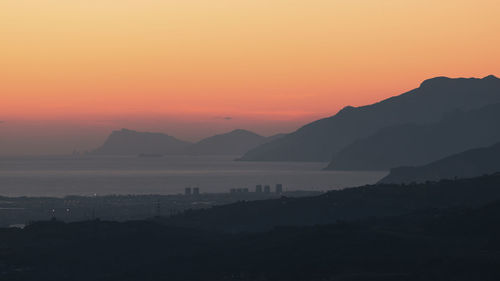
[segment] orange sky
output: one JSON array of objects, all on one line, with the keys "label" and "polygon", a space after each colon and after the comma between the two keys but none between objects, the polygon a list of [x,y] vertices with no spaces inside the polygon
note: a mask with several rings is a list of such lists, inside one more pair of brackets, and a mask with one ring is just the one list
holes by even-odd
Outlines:
[{"label": "orange sky", "polygon": [[[8,151],[25,151],[31,145],[19,146],[19,138],[37,138],[47,144],[32,148],[32,152],[67,150],[73,147],[90,148],[100,142],[109,130],[124,127],[133,129],[163,131],[187,139],[195,140],[205,135],[239,127],[251,129],[263,134],[292,130],[300,125],[320,117],[331,115],[345,105],[363,105],[417,87],[422,80],[439,75],[455,77],[481,77],[491,74],[500,75],[500,3],[496,0],[463,1],[459,0],[421,1],[388,0],[108,0],[1,0],[0,8],[0,122],[0,153]],[[52,141],[64,139],[65,147]]]}]

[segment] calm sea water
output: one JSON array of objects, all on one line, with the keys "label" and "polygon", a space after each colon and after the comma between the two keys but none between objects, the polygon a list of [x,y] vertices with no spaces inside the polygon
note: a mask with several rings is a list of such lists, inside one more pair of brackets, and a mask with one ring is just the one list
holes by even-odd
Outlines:
[{"label": "calm sea water", "polygon": [[232,161],[235,157],[220,157],[204,156],[200,157],[184,156],[153,158],[128,157],[68,156],[56,156],[52,157],[32,157],[0,158],[0,196],[55,196],[59,197],[70,195],[145,194],[175,194],[183,192],[184,188],[190,186],[199,186],[201,192],[226,192],[231,188],[239,188],[246,187],[252,190],[256,184],[283,184],[285,190],[328,190],[374,183],[388,173],[382,171],[366,172],[322,171],[327,163],[269,162],[240,162]]}]

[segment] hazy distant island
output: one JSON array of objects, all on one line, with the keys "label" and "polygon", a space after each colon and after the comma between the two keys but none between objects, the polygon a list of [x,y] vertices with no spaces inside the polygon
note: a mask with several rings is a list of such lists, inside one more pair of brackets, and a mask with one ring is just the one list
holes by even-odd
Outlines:
[{"label": "hazy distant island", "polygon": [[123,129],[118,131],[113,131],[101,147],[94,150],[89,154],[98,155],[139,155],[146,157],[149,155],[240,155],[253,148],[270,141],[280,138],[284,134],[279,134],[268,137],[262,136],[247,130],[237,129],[224,134],[215,135],[201,140],[195,143],[180,140],[172,136],[161,133],[140,132],[127,129]]},{"label": "hazy distant island", "polygon": [[98,148],[91,152],[91,154],[98,155],[134,155],[147,154],[151,155],[156,154],[164,155],[165,154],[179,154],[192,143],[180,140],[174,137],[161,133],[141,132],[125,129],[117,131],[113,131],[101,147]]}]

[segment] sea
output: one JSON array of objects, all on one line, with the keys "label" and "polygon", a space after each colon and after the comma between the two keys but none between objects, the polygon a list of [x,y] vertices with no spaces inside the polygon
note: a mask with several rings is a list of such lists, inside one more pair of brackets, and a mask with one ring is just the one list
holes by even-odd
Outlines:
[{"label": "sea", "polygon": [[215,193],[228,192],[233,188],[248,188],[251,192],[257,184],[270,185],[282,184],[284,191],[306,190],[315,191],[326,191],[375,183],[389,173],[385,171],[327,171],[321,170],[328,164],[321,162],[253,162],[233,161],[238,156],[175,156],[153,157],[121,156],[85,156],[56,156],[4,157],[0,158],[0,196],[64,197],[70,195],[92,196],[138,194],[158,194],[165,195],[182,193],[186,187],[199,187],[201,193]]}]

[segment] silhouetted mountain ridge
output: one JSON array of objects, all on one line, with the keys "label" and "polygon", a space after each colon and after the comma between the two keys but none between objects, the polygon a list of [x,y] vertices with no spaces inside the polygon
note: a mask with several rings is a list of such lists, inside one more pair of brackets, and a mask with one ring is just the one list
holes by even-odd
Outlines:
[{"label": "silhouetted mountain ridge", "polygon": [[209,209],[188,211],[180,215],[171,217],[164,220],[167,225],[229,232],[253,232],[266,231],[278,226],[299,226],[335,223],[340,220],[354,220],[370,217],[387,217],[408,214],[414,211],[436,208],[450,208],[458,206],[474,207],[489,203],[496,200],[500,200],[500,173],[491,175],[469,179],[447,180],[422,184],[399,185],[393,184],[380,184],[330,191],[320,196],[296,198],[283,197],[279,199],[243,202],[220,206],[216,206]]},{"label": "silhouetted mountain ridge", "polygon": [[402,124],[382,129],[370,136],[358,140],[349,145],[336,154],[327,169],[336,170],[388,170],[394,167],[422,165],[462,151],[479,147],[488,146],[500,141],[500,103],[466,112],[456,110],[445,115],[440,122],[421,124]]},{"label": "silhouetted mountain ridge", "polygon": [[436,121],[442,118],[444,114],[457,110],[464,111],[469,111],[500,102],[500,79],[491,75],[481,79],[473,78],[456,78],[438,77],[426,80],[421,83],[420,87],[400,95],[370,105],[358,107],[347,106],[333,116],[315,121],[280,139],[259,146],[243,155],[242,160],[253,161],[330,161],[335,154],[358,139],[369,136],[386,127],[408,123],[423,124]]},{"label": "silhouetted mountain ridge", "polygon": [[161,280],[176,281],[304,281],[337,280],[343,281],[448,280],[458,281],[479,280],[496,281],[500,279],[500,224],[500,174],[469,179],[420,184],[367,186],[331,192],[315,197],[299,199],[287,198],[254,202],[241,202],[208,210],[194,211],[169,218],[156,217],[146,221],[112,222],[99,220],[65,223],[55,220],[31,223],[24,228],[0,228],[0,280],[29,281],[33,280],[48,281],[60,280],[153,281]]},{"label": "silhouetted mountain ridge", "polygon": [[464,281],[469,280],[499,281],[500,274],[498,250],[500,250],[500,227],[497,222],[500,218],[500,202],[496,201],[489,204],[473,208],[429,209],[391,218],[376,218],[357,221],[341,221],[330,224],[302,227],[278,227],[264,233],[249,233],[231,234],[205,232],[194,229],[173,228],[150,221],[135,221],[119,223],[95,220],[68,224],[55,221],[33,223],[24,229],[0,229],[0,246],[4,249],[0,258],[3,280],[76,280],[136,281],[159,280],[225,281],[236,280],[259,281],[311,281],[328,280],[351,281],[442,280]]}]

